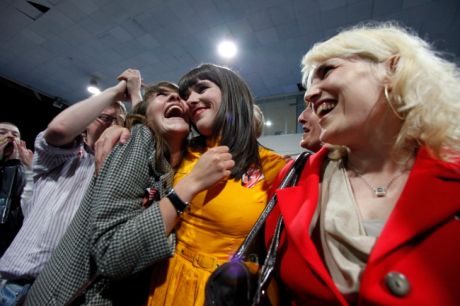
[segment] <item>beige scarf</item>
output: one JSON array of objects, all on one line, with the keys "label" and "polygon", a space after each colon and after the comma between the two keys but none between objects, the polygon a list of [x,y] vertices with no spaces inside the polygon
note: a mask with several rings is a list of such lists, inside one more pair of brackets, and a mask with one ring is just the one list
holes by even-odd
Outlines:
[{"label": "beige scarf", "polygon": [[320,226],[321,241],[326,265],[338,289],[344,294],[359,292],[360,276],[366,264],[369,255],[375,243],[377,236],[383,227],[384,221],[378,220],[368,220],[364,224],[357,205],[354,199],[352,190],[344,168],[341,161],[330,160],[327,164],[321,185],[320,204],[318,209]]}]

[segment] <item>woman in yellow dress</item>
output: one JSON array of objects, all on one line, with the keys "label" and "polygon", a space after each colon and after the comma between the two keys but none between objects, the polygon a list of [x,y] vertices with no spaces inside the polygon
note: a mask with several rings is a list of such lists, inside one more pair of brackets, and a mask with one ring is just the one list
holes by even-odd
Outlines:
[{"label": "woman in yellow dress", "polygon": [[259,145],[255,129],[253,111],[253,98],[247,85],[239,76],[229,69],[211,64],[204,64],[192,70],[182,77],[179,83],[181,96],[187,101],[191,122],[200,135],[194,138],[173,180],[178,181],[191,171],[201,155],[209,148],[220,145],[228,146],[235,162],[230,176],[197,195],[192,199],[188,210],[181,215],[181,220],[176,228],[176,244],[175,255],[164,263],[159,263],[153,272],[151,289],[147,305],[203,305],[206,281],[212,272],[220,265],[228,261],[242,243],[266,204],[268,192],[279,170],[284,166],[285,162],[282,156]]}]

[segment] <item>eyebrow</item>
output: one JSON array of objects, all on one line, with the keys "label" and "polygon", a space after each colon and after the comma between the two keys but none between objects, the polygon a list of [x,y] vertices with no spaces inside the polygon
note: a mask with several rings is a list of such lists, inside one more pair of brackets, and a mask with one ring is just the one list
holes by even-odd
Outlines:
[{"label": "eyebrow", "polygon": [[15,135],[19,135],[20,134],[19,132],[15,130],[11,130],[6,128],[0,128],[0,132],[4,133],[9,132],[10,132]]},{"label": "eyebrow", "polygon": [[205,79],[199,79],[193,86],[204,84],[213,83],[211,80]]},{"label": "eyebrow", "polygon": [[177,92],[171,89],[165,88],[161,88],[163,89],[160,89],[157,93],[167,94],[170,93],[175,93]]},{"label": "eyebrow", "polygon": [[312,67],[305,81],[305,82],[304,86],[307,91],[310,86],[311,86],[313,79],[313,75],[316,73],[317,65],[312,65]]},{"label": "eyebrow", "polygon": [[321,64],[312,65],[312,68],[309,73],[305,84],[307,89],[312,84],[314,77],[319,75],[317,74],[324,69],[326,69],[324,68],[333,64],[329,61],[334,58],[329,58],[320,63]]}]

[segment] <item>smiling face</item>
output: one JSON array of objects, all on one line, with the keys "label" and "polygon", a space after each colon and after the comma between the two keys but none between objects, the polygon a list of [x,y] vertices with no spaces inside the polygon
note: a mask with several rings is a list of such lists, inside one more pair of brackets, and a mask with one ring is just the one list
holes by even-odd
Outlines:
[{"label": "smiling face", "polygon": [[310,103],[306,103],[306,107],[303,112],[299,115],[298,120],[299,123],[302,127],[303,132],[300,144],[301,147],[310,150],[314,152],[318,151],[321,147],[321,143],[320,138],[321,128],[319,124],[319,119],[314,112]]},{"label": "smiling face", "polygon": [[168,140],[169,136],[173,136],[172,138],[177,138],[180,144],[189,132],[188,107],[184,100],[180,98],[177,90],[167,87],[161,87],[150,95],[147,98],[148,103],[146,111],[146,115],[148,123],[161,136]]},{"label": "smiling face", "polygon": [[318,116],[321,129],[320,141],[340,145],[351,145],[361,137],[365,131],[373,131],[379,128],[380,119],[386,112],[383,91],[383,83],[382,78],[378,78],[378,70],[383,68],[383,64],[375,64],[363,59],[357,59],[331,58],[321,63],[312,72],[308,79],[309,85],[304,99],[313,105],[314,112]]},{"label": "smiling face", "polygon": [[212,135],[215,119],[221,105],[222,97],[222,92],[218,85],[209,80],[198,80],[198,82],[191,86],[188,93],[187,102],[189,109],[189,114],[191,122],[193,123],[201,135],[208,136]]}]

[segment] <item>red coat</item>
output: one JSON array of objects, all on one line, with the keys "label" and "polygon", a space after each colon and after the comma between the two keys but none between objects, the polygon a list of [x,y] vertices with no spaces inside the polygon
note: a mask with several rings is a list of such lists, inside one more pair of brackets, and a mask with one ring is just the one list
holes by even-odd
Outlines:
[{"label": "red coat", "polygon": [[[406,185],[371,253],[366,267],[362,275],[357,305],[460,305],[460,163],[450,164],[442,163],[431,158],[425,149],[420,149]],[[310,221],[318,203],[320,166],[327,153],[327,149],[323,149],[311,157],[304,169],[297,186],[276,191],[278,204],[267,219],[266,228],[267,241],[272,237],[276,221],[281,211],[285,222],[280,243],[277,261],[277,272],[285,286],[293,305],[348,305],[346,300],[337,289],[308,232]]]}]

